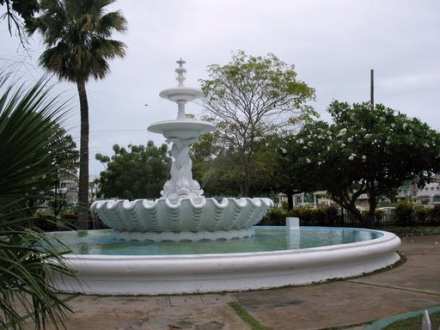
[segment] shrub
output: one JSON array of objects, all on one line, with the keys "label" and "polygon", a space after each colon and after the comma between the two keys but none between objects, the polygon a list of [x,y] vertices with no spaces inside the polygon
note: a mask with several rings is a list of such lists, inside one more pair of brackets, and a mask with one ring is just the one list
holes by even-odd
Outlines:
[{"label": "shrub", "polygon": [[432,212],[432,210],[427,208],[423,206],[416,206],[414,209],[415,219],[415,223],[418,225],[425,225],[429,224],[430,216],[430,215]]},{"label": "shrub", "polygon": [[409,226],[414,224],[415,222],[415,212],[413,204],[408,202],[400,202],[396,207],[395,211],[395,215],[396,223],[401,226]]},{"label": "shrub", "polygon": [[282,208],[271,208],[263,218],[259,224],[260,225],[267,225],[280,226],[285,225],[285,220],[288,215],[288,211]]},{"label": "shrub", "polygon": [[432,225],[440,226],[440,205],[435,205],[433,209],[431,209],[429,216],[429,224]]},{"label": "shrub", "polygon": [[301,208],[296,208],[290,211],[288,211],[282,208],[274,208],[269,211],[260,223],[260,225],[277,225],[275,226],[285,225],[285,221],[286,217],[298,217],[302,226],[334,226],[339,224],[340,217],[338,214],[337,208],[333,207],[309,208],[311,207],[299,207]]}]

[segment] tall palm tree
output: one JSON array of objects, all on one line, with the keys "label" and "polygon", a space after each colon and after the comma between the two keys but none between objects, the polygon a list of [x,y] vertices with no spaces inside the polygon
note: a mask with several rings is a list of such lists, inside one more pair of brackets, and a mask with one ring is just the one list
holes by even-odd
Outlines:
[{"label": "tall palm tree", "polygon": [[82,229],[88,226],[88,213],[89,201],[88,195],[89,173],[89,111],[86,88],[86,84],[90,78],[103,79],[109,71],[109,59],[124,56],[126,46],[121,42],[110,38],[113,31],[121,32],[126,30],[126,21],[119,11],[106,12],[105,8],[116,0],[42,0],[41,5],[41,13],[27,25],[27,30],[31,35],[37,31],[42,34],[44,43],[48,48],[40,55],[40,64],[49,71],[54,73],[62,80],[66,80],[75,83],[79,94],[81,121],[80,158],[79,192],[78,196],[79,204],[79,225]]}]

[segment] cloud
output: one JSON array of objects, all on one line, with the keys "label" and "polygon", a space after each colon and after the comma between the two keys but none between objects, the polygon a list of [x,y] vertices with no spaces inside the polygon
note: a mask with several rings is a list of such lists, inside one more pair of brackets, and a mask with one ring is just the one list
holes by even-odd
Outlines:
[{"label": "cloud", "polygon": [[[105,80],[88,83],[91,118],[91,151],[111,154],[112,144],[144,143],[150,139],[159,143],[165,140],[158,135],[147,132],[146,127],[154,121],[173,118],[177,114],[175,105],[158,97],[160,90],[175,85],[175,62],[180,56],[187,60],[188,85],[198,85],[198,79],[206,77],[206,65],[227,63],[233,51],[242,49],[249,53],[259,55],[273,53],[289,64],[294,64],[300,78],[316,89],[317,101],[313,104],[322,114],[333,99],[355,102],[369,100],[369,70],[374,67],[376,78],[376,101],[380,102],[430,123],[435,128],[440,129],[440,112],[437,108],[439,101],[440,45],[437,40],[440,29],[440,2],[435,0],[414,1],[408,0],[372,0],[368,1],[350,0],[274,0],[269,2],[260,0],[169,0],[157,1],[119,0],[112,5],[114,9],[120,9],[128,21],[128,32],[114,37],[125,42],[129,46],[126,58],[111,62],[111,73]],[[44,72],[38,68],[38,56],[42,50],[39,38],[31,40],[31,56],[20,51],[18,40],[9,37],[3,22],[0,34],[0,67],[8,64],[5,59],[16,62],[15,70],[28,80],[36,79]],[[72,97],[73,112],[67,124],[75,138],[79,138],[79,113],[75,85],[63,83],[56,87]],[[91,174],[98,174],[102,167],[91,154]],[[189,112],[201,112],[200,106],[191,103]],[[19,64],[23,58],[26,64]]]}]

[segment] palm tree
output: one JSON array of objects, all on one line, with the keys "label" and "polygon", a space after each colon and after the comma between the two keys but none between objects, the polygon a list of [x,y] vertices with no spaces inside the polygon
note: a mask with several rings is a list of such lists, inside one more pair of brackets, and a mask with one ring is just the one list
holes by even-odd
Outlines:
[{"label": "palm tree", "polygon": [[52,161],[52,154],[47,151],[65,133],[59,130],[59,125],[65,111],[65,105],[56,97],[48,96],[47,81],[43,80],[28,88],[24,86],[18,87],[8,82],[8,76],[0,73],[0,156],[0,218],[0,329],[23,330],[28,319],[32,320],[35,329],[45,329],[49,320],[57,329],[62,325],[67,313],[71,311],[68,305],[57,294],[51,283],[52,276],[57,272],[69,276],[74,275],[63,262],[58,246],[34,226],[36,219],[32,214],[34,210],[26,206],[26,201],[35,187],[39,187],[46,178],[55,174],[56,168]]},{"label": "palm tree", "polygon": [[27,29],[31,35],[37,31],[42,34],[44,43],[48,48],[40,55],[40,64],[49,71],[54,73],[62,80],[73,82],[77,85],[80,103],[81,125],[79,192],[78,196],[79,204],[79,226],[86,229],[88,225],[88,216],[89,200],[88,195],[89,173],[89,110],[86,89],[86,84],[91,77],[95,79],[103,79],[109,71],[109,59],[124,56],[126,46],[121,42],[110,38],[113,31],[121,32],[126,30],[126,21],[119,11],[105,12],[105,8],[116,0],[43,0],[41,4],[41,14],[29,23]]}]

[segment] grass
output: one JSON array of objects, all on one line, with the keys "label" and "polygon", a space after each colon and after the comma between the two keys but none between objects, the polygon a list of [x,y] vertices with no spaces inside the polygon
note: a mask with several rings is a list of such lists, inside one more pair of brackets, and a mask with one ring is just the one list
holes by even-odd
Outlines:
[{"label": "grass", "polygon": [[[421,328],[423,315],[418,315],[420,316],[413,317],[405,320],[401,320],[394,323],[384,328],[386,330],[420,330]],[[432,325],[432,329],[438,329],[440,326],[440,312],[435,313],[430,315]]]},{"label": "grass", "polygon": [[241,305],[237,302],[230,302],[228,304],[244,322],[249,325],[252,330],[267,330],[267,328],[256,319]]}]

